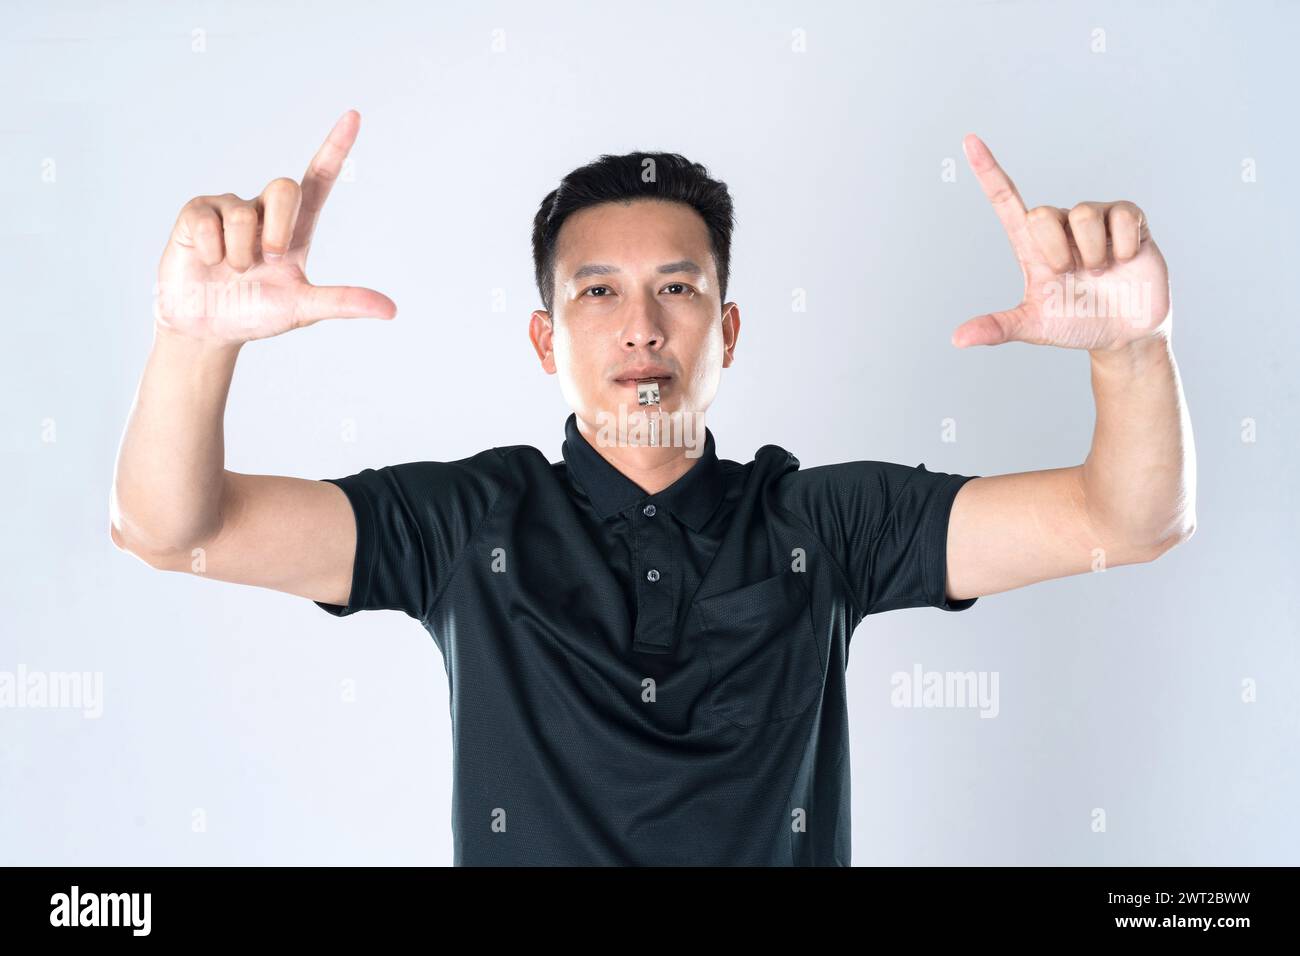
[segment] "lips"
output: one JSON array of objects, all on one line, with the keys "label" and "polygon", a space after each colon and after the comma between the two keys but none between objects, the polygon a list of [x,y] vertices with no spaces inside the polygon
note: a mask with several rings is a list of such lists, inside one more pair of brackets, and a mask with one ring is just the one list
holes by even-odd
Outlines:
[{"label": "lips", "polygon": [[668,381],[672,376],[665,368],[654,366],[642,366],[628,369],[616,376],[614,381],[619,384],[633,384],[637,381],[643,381],[653,379],[662,382]]}]

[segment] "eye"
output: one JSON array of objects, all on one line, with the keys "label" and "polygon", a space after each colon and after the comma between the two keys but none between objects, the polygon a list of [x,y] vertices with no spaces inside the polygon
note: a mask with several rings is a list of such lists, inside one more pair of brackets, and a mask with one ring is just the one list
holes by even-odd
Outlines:
[{"label": "eye", "polygon": [[[581,295],[584,297],[606,297],[613,293],[609,286],[597,285],[586,288]],[[695,290],[691,286],[685,283],[676,282],[665,285],[664,289],[680,288],[683,291],[675,294],[681,295],[689,292],[694,294]]]}]

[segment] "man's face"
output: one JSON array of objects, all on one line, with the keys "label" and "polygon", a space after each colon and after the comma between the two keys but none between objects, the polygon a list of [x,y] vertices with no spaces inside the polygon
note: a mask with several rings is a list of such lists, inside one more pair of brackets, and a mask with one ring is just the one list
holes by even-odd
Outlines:
[{"label": "man's face", "polygon": [[706,224],[696,211],[685,204],[652,200],[590,206],[568,217],[558,234],[553,312],[534,311],[529,333],[546,372],[559,375],[562,392],[582,423],[598,429],[603,414],[618,420],[620,404],[630,419],[641,416],[634,379],[658,378],[662,412],[694,415],[706,411],[716,394],[721,368],[731,365],[740,323],[738,308],[733,302],[723,308]]}]

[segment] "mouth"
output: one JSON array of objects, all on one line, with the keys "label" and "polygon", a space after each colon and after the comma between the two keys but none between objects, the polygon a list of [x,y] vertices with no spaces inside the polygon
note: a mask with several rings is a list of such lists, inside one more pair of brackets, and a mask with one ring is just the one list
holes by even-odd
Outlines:
[{"label": "mouth", "polygon": [[615,384],[629,388],[636,389],[638,382],[644,382],[653,381],[659,383],[661,390],[671,381],[671,376],[664,375],[660,376],[656,375],[646,375],[648,376],[626,377],[615,379]]}]

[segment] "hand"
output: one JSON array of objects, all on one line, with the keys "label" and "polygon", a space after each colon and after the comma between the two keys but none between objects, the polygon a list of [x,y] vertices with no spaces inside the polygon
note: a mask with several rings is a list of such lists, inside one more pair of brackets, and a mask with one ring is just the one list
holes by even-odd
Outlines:
[{"label": "hand", "polygon": [[244,200],[231,193],[193,198],[182,208],[159,265],[155,318],[158,327],[210,342],[235,343],[273,336],[329,318],[375,317],[389,319],[397,313],[391,299],[372,289],[347,286],[313,286],[304,273],[312,235],[322,207],[358,134],[360,118],[356,111],[348,111],[336,123],[308,167],[301,184],[289,178],[274,178],[256,199]]},{"label": "hand", "polygon": [[1042,205],[1028,212],[1015,186],[977,135],[969,134],[962,142],[968,162],[1002,222],[1025,278],[1024,300],[1012,310],[983,314],[961,325],[952,336],[954,346],[995,345],[1010,341],[1110,352],[1167,333],[1172,311],[1166,262],[1151,237],[1144,212],[1131,202],[1081,202],[1068,210]]}]

